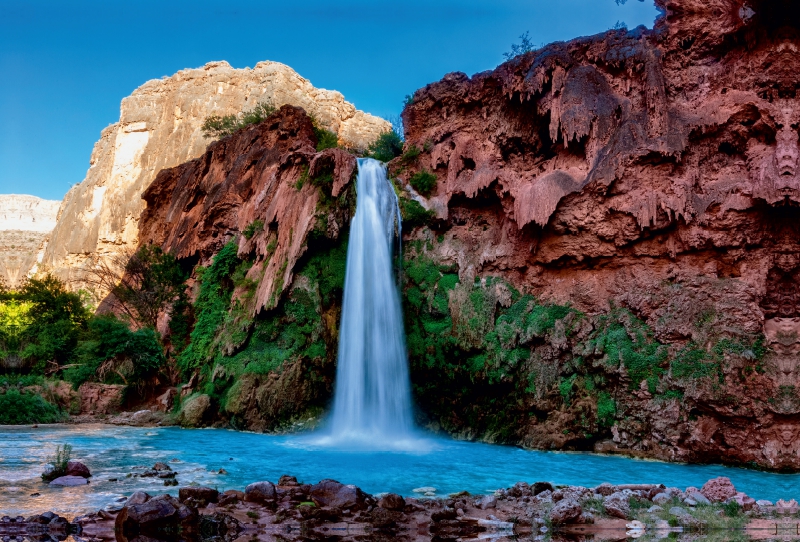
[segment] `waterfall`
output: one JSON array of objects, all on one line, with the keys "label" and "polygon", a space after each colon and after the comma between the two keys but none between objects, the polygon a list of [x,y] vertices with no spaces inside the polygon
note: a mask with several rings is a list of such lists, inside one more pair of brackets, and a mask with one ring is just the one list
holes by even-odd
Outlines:
[{"label": "waterfall", "polygon": [[355,442],[371,447],[391,446],[410,438],[413,432],[411,400],[402,312],[393,259],[393,248],[399,245],[401,221],[397,196],[387,176],[386,165],[374,159],[358,159],[357,208],[351,223],[348,247],[333,410],[330,423],[330,438],[337,442]]}]

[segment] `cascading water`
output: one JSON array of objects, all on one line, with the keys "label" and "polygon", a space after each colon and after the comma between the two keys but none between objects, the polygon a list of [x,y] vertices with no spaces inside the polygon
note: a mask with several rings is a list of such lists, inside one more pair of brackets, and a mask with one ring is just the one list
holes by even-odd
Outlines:
[{"label": "cascading water", "polygon": [[401,221],[397,196],[387,176],[386,165],[374,159],[358,159],[357,206],[350,228],[338,353],[338,363],[333,410],[330,423],[330,439],[340,443],[357,443],[370,447],[395,447],[412,437],[413,429],[411,399],[401,304],[394,271],[393,250],[400,238]]}]

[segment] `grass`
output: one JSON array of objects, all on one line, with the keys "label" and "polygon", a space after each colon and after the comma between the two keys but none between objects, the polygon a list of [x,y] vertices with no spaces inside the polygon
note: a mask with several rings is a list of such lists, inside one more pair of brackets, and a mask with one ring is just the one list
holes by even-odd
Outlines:
[{"label": "grass", "polygon": [[68,468],[68,464],[71,459],[72,446],[68,444],[64,444],[63,446],[59,445],[56,448],[55,454],[48,459],[48,463],[53,464],[53,470],[46,474],[42,474],[42,479],[45,481],[50,481],[62,476],[66,475]]}]

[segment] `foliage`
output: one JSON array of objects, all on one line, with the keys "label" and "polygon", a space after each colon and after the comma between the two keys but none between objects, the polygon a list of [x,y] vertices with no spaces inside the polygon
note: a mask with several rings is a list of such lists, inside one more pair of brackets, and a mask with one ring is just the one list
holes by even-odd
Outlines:
[{"label": "foliage", "polygon": [[73,383],[75,389],[84,382],[96,379],[106,382],[132,385],[141,389],[148,379],[156,375],[166,361],[158,340],[158,336],[154,330],[147,328],[131,331],[126,323],[119,320],[112,315],[101,315],[89,321],[89,331],[87,338],[77,346],[74,365],[64,371],[64,378]]},{"label": "foliage", "polygon": [[183,373],[188,373],[192,370],[203,366],[212,358],[214,353],[212,349],[217,332],[223,322],[230,305],[233,285],[228,277],[233,273],[240,261],[237,255],[238,249],[237,243],[233,240],[225,245],[214,257],[211,265],[207,268],[199,270],[200,291],[194,305],[196,323],[190,335],[190,341],[188,345],[178,357],[178,364]]},{"label": "foliage", "polygon": [[237,115],[229,115],[223,116],[213,115],[206,118],[201,128],[205,137],[216,139],[223,137],[229,136],[248,126],[262,122],[276,111],[276,107],[268,99],[257,104],[253,109],[245,111]]},{"label": "foliage", "polygon": [[403,141],[396,131],[392,130],[381,134],[369,147],[367,156],[383,162],[388,162],[402,154],[403,150]]},{"label": "foliage", "polygon": [[531,40],[527,30],[525,33],[519,36],[520,40],[520,43],[511,45],[511,49],[509,52],[503,53],[504,58],[508,61],[520,55],[536,50],[536,47]]},{"label": "foliage", "polygon": [[338,137],[336,133],[324,127],[320,121],[312,114],[309,116],[312,122],[314,132],[317,142],[316,150],[319,152],[331,148],[338,148]]},{"label": "foliage", "polygon": [[409,231],[421,226],[428,225],[435,216],[432,211],[427,210],[417,201],[405,198],[400,198],[399,202],[403,226],[405,230]]},{"label": "foliage", "polygon": [[248,240],[249,240],[259,231],[263,230],[264,226],[264,221],[257,219],[252,222],[242,231],[242,235]]},{"label": "foliage", "polygon": [[423,170],[413,175],[409,181],[412,187],[418,192],[423,195],[428,195],[437,183],[437,176],[427,170]]},{"label": "foliage", "polygon": [[186,281],[188,274],[173,255],[152,244],[141,246],[125,264],[123,277],[110,288],[111,293],[127,316],[139,326],[155,328],[160,313],[171,308],[177,302],[183,300]]},{"label": "foliage", "polygon": [[616,414],[616,404],[607,391],[601,391],[598,397],[597,404],[597,421],[599,426],[604,427],[609,427],[613,424]]},{"label": "foliage", "polygon": [[50,274],[40,279],[29,279],[19,291],[17,299],[24,300],[28,305],[27,312],[28,324],[19,332],[20,346],[20,357],[28,362],[38,372],[43,372],[48,361],[57,367],[68,361],[79,339],[80,334],[86,327],[90,314],[86,308],[80,295],[67,290],[63,283]]},{"label": "foliage", "polygon": [[48,459],[48,461],[53,467],[52,471],[46,474],[42,474],[42,479],[45,481],[50,481],[59,477],[66,475],[68,468],[68,464],[71,459],[72,447],[69,443],[62,446],[57,444],[55,454]]},{"label": "foliage", "polygon": [[52,423],[63,421],[66,416],[59,408],[48,402],[38,394],[13,388],[9,388],[4,391],[0,390],[0,425],[18,425]]}]

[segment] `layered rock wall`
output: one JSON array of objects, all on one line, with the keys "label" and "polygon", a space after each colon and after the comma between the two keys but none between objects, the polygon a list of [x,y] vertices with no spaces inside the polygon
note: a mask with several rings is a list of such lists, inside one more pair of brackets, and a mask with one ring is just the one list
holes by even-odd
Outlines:
[{"label": "layered rock wall", "polygon": [[178,165],[201,155],[210,141],[200,132],[203,122],[210,115],[237,114],[268,98],[276,106],[287,104],[303,107],[323,125],[337,133],[341,144],[350,147],[364,148],[382,132],[391,128],[388,122],[357,110],[339,92],[318,89],[287,66],[274,62],[261,62],[252,69],[234,69],[225,62],[212,62],[201,68],[183,70],[170,77],[147,82],[122,101],[119,121],[104,130],[94,148],[86,178],[68,192],[61,207],[58,223],[53,231],[43,256],[42,266],[76,288],[84,284],[86,272],[97,258],[111,260],[136,246],[139,217],[144,207],[141,195],[160,170]]},{"label": "layered rock wall", "polygon": [[[800,67],[800,15],[795,5],[781,0],[759,2],[674,0],[657,2],[665,12],[653,29],[622,30],[549,46],[472,77],[457,73],[417,91],[403,115],[407,143],[422,151],[394,161],[394,169],[404,182],[425,169],[439,180],[429,198],[415,197],[436,216],[410,239],[419,241],[417,256],[457,270],[459,285],[484,280],[484,294],[449,293],[450,331],[459,335],[458,323],[488,322],[470,345],[468,332],[459,342],[464,362],[495,378],[520,404],[503,403],[521,429],[499,432],[484,424],[476,431],[467,396],[459,409],[426,398],[428,410],[439,408],[431,423],[466,435],[518,440],[537,447],[615,449],[668,459],[754,463],[773,468],[800,469],[800,451],[795,437],[800,429],[800,306],[797,294],[800,259],[800,164],[798,83],[794,75]],[[530,346],[530,326],[499,327],[515,296],[493,285],[487,294],[487,277],[497,277],[549,307],[568,306],[577,313],[542,335],[543,342]],[[490,332],[501,346],[525,344],[516,358],[486,353]],[[601,418],[615,408],[616,418],[605,441],[603,424],[581,421]],[[488,320],[473,318],[469,303],[479,298]],[[437,289],[416,278],[414,283],[436,303]],[[423,305],[419,317],[439,317]]]},{"label": "layered rock wall", "polygon": [[30,274],[34,272],[43,255],[45,240],[55,226],[60,201],[44,200],[33,196],[21,195],[0,195],[0,275],[8,287],[15,288]]}]

